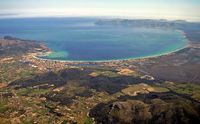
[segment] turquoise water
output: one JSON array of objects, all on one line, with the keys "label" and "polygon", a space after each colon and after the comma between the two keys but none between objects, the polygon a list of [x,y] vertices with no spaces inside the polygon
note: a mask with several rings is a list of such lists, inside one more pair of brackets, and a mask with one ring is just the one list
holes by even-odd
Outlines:
[{"label": "turquoise water", "polygon": [[167,29],[136,28],[132,27],[120,26],[100,26],[94,24],[97,19],[93,18],[30,18],[28,19],[0,19],[0,36],[4,36],[7,35],[24,39],[43,41],[47,46],[53,50],[53,53],[46,56],[40,57],[45,59],[62,60],[85,61],[92,61],[113,60],[133,58],[138,58],[168,53],[174,51],[183,47],[187,45],[187,41],[183,34],[179,31]]}]

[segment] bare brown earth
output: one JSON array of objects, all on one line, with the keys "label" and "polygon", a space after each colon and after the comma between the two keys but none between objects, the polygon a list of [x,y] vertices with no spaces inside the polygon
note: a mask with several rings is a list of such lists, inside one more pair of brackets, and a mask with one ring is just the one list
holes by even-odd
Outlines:
[{"label": "bare brown earth", "polygon": [[175,53],[168,55],[150,59],[144,62],[139,64],[139,66],[142,72],[153,76],[154,77],[161,80],[165,80],[177,82],[191,82],[200,83],[200,47],[196,47],[190,46],[190,47],[183,49]]}]

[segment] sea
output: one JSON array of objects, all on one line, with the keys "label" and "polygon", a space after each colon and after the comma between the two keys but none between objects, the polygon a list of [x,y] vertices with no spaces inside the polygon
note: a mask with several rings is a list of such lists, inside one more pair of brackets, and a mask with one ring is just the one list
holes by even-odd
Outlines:
[{"label": "sea", "polygon": [[23,39],[34,40],[42,42],[52,50],[52,53],[39,57],[45,59],[68,61],[104,61],[117,60],[132,59],[148,57],[152,56],[156,56],[170,53],[180,49],[186,46],[188,42],[184,35],[181,31],[172,29],[156,28],[143,28],[134,27],[111,25],[98,25],[94,23],[103,18],[75,17],[65,17],[61,18],[15,18],[0,19],[0,37],[10,36]]}]

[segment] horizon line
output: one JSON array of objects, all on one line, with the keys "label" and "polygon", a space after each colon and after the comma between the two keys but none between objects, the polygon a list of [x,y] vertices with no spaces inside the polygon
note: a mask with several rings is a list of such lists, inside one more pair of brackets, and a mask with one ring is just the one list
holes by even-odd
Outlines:
[{"label": "horizon line", "polygon": [[[149,19],[154,20],[160,20],[175,21],[180,20],[188,22],[195,22],[199,23],[200,21],[199,19],[193,19],[195,20],[191,19],[178,18],[162,17],[164,18],[160,17],[147,17],[143,16],[145,17],[129,16],[119,16],[103,15],[33,15],[35,14],[31,15],[23,15],[19,13],[13,13],[1,14],[0,12],[0,19],[15,19],[32,18],[68,18],[66,17],[73,18],[79,18],[77,17],[84,18],[97,18],[114,19],[130,19],[134,20],[138,19],[138,20],[140,19],[145,20]],[[4,16],[1,16],[2,15]]]}]

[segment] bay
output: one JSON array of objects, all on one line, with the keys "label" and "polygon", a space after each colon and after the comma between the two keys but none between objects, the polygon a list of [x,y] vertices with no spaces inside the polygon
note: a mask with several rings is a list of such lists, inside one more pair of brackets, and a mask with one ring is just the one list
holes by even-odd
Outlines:
[{"label": "bay", "polygon": [[43,41],[53,52],[46,56],[40,57],[46,59],[59,60],[82,61],[94,61],[117,60],[135,58],[140,58],[159,55],[169,53],[182,48],[187,45],[187,40],[181,31],[171,29],[149,28],[137,28],[133,27],[108,25],[104,26],[100,25],[95,25],[95,22],[99,20],[96,18],[23,18],[19,19],[0,19],[0,36],[10,36],[19,38],[32,40]]}]

